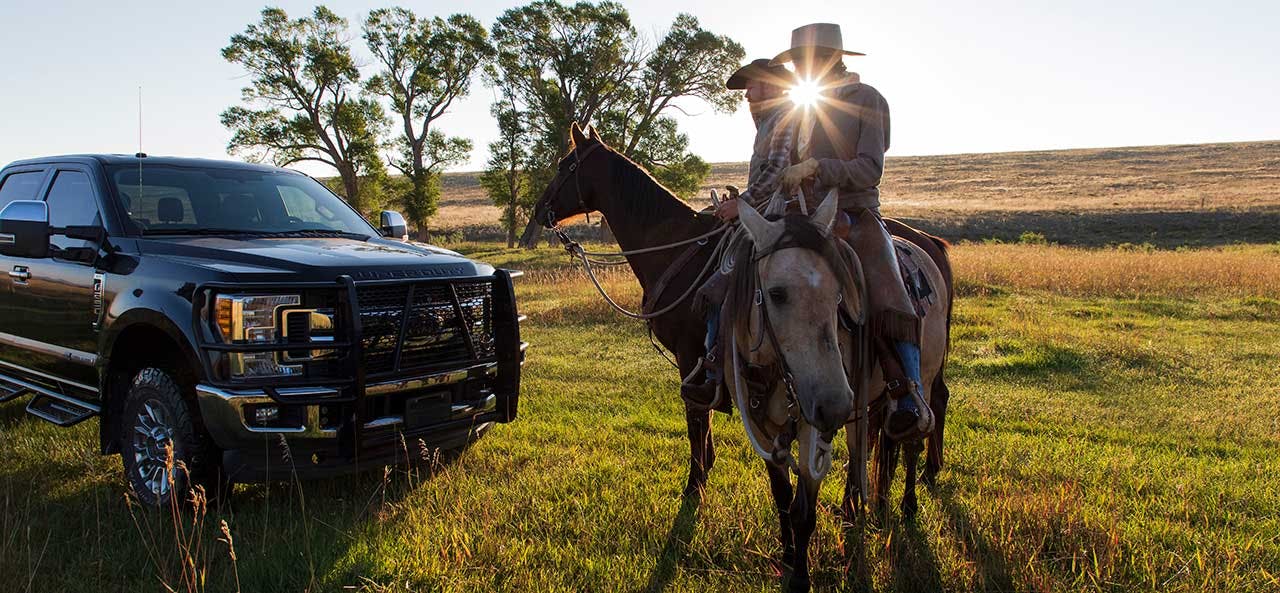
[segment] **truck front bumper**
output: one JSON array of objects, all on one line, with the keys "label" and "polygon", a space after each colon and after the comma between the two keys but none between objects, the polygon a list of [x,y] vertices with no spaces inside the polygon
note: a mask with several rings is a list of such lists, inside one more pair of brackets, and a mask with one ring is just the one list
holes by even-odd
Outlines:
[{"label": "truck front bumper", "polygon": [[[362,399],[386,398],[387,408],[401,411],[364,419],[358,446],[354,450],[345,444],[342,419],[324,405],[283,404],[261,389],[230,390],[203,384],[196,387],[201,419],[212,440],[223,452],[223,469],[231,479],[244,483],[299,476],[324,477],[386,465],[430,460],[442,451],[462,447],[500,420],[497,395],[482,386],[492,381],[496,365],[488,364],[458,370],[367,385]],[[321,398],[339,392],[335,387],[276,388],[277,395]],[[427,417],[405,408],[412,401],[424,401],[431,405]],[[265,423],[255,421],[256,410],[273,410],[277,420]]]}]

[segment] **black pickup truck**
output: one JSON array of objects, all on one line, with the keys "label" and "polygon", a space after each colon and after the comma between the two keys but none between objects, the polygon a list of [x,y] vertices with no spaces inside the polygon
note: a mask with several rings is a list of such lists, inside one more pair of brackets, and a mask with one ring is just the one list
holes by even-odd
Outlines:
[{"label": "black pickup truck", "polygon": [[494,424],[515,419],[524,351],[512,286],[516,273],[466,259],[454,252],[408,241],[403,217],[383,211],[378,230],[319,182],[296,171],[236,162],[139,156],[65,156],[18,161],[0,172],[0,403],[29,394],[28,413],[64,427],[98,416],[101,453],[120,453],[128,483],[141,501],[158,506],[199,483],[212,494],[231,484],[291,476],[320,476],[402,462],[427,450],[464,447]]}]

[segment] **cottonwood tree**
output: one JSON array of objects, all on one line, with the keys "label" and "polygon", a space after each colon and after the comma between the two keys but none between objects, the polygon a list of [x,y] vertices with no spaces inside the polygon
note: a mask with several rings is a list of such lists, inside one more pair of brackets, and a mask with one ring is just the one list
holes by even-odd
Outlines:
[{"label": "cottonwood tree", "polygon": [[365,21],[363,31],[364,38],[380,69],[367,83],[367,90],[389,100],[394,113],[399,119],[400,132],[394,143],[395,154],[389,163],[410,180],[410,189],[399,198],[406,215],[417,227],[419,240],[428,240],[429,219],[437,212],[440,192],[440,175],[445,167],[466,161],[472,148],[471,140],[461,137],[448,137],[433,125],[446,114],[454,101],[468,94],[475,74],[492,53],[484,27],[472,16],[456,14],[447,18],[420,18],[410,10],[398,7],[372,10]]},{"label": "cottonwood tree", "polygon": [[505,88],[502,99],[491,106],[491,112],[498,124],[499,138],[488,145],[490,156],[485,170],[480,178],[481,184],[496,205],[503,209],[502,221],[508,249],[516,245],[516,231],[521,219],[533,205],[534,196],[526,169],[529,159],[529,131],[525,124],[525,115],[518,110],[511,88]]},{"label": "cottonwood tree", "polygon": [[703,30],[695,17],[680,14],[660,40],[652,44],[632,27],[627,9],[615,2],[564,4],[542,0],[506,11],[492,27],[496,72],[493,85],[510,90],[525,118],[531,140],[525,169],[534,187],[543,187],[554,174],[554,164],[568,146],[569,123],[596,123],[605,140],[618,151],[650,170],[666,187],[686,197],[697,191],[710,166],[688,151],[688,140],[669,113],[679,109],[682,98],[700,98],[717,111],[733,112],[740,98],[724,88],[724,82],[746,55],[738,42]]},{"label": "cottonwood tree", "polygon": [[379,139],[385,116],[378,101],[361,95],[360,74],[348,41],[347,21],[321,5],[308,17],[291,20],[282,8],[265,8],[259,21],[233,37],[221,56],[246,69],[252,82],[241,90],[245,105],[230,107],[221,114],[221,123],[233,132],[228,151],[257,161],[268,160],[280,166],[306,161],[322,162],[334,168],[339,174],[347,201],[360,212],[368,213],[376,204],[362,189],[362,179],[383,175]]}]

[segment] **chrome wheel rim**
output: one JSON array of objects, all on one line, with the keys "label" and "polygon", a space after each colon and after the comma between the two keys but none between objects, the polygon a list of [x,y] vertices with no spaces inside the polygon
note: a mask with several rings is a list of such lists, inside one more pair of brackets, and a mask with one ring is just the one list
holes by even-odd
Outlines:
[{"label": "chrome wheel rim", "polygon": [[169,493],[173,470],[168,463],[167,449],[173,445],[174,429],[170,421],[170,416],[164,407],[154,398],[144,402],[135,419],[132,437],[134,449],[135,472],[141,483],[150,493],[158,499]]}]

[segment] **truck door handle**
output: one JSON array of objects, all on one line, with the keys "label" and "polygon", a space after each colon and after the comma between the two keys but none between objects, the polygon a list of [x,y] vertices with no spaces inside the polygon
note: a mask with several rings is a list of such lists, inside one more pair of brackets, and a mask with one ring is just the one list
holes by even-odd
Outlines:
[{"label": "truck door handle", "polygon": [[8,274],[17,284],[25,284],[31,278],[31,274],[26,266],[15,266]]}]

